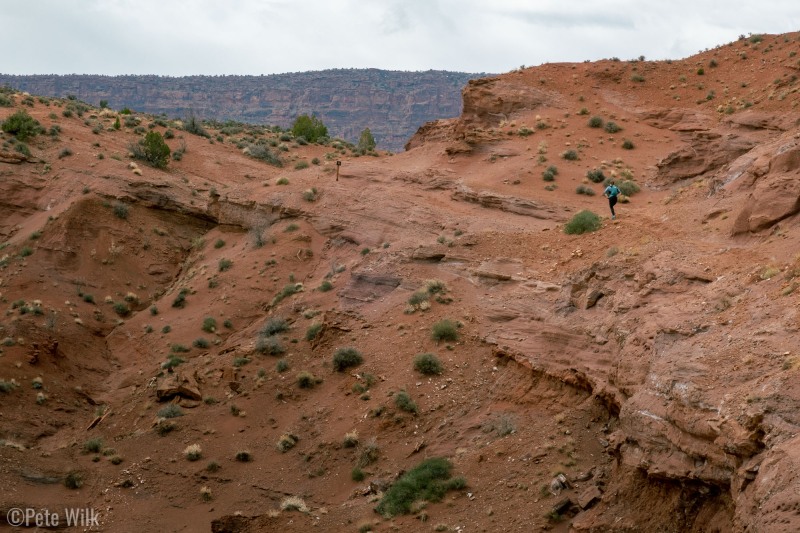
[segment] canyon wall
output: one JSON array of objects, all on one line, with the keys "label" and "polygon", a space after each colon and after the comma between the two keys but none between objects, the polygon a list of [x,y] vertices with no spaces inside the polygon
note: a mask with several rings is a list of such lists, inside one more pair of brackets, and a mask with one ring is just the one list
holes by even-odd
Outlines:
[{"label": "canyon wall", "polygon": [[96,105],[102,100],[107,100],[111,108],[120,109],[126,107],[142,112],[167,115],[171,118],[183,118],[192,113],[201,119],[230,120],[252,123],[290,126],[299,114],[316,114],[328,127],[331,134],[355,143],[364,128],[370,128],[381,150],[400,151],[407,140],[425,122],[441,118],[458,116],[461,111],[461,90],[469,80],[483,75],[442,71],[410,72],[370,69],[337,69],[331,70],[256,76],[205,76],[171,77],[147,75],[104,76],[98,75],[0,75],[0,84],[38,95],[61,97],[72,95],[83,101]]}]

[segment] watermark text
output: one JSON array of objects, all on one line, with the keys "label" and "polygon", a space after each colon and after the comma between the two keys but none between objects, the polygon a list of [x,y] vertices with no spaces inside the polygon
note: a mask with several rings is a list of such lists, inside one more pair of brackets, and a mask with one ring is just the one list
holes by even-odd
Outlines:
[{"label": "watermark text", "polygon": [[93,508],[65,508],[56,510],[28,507],[26,508],[15,508],[9,509],[6,515],[6,520],[9,525],[16,527],[99,527],[100,514]]}]

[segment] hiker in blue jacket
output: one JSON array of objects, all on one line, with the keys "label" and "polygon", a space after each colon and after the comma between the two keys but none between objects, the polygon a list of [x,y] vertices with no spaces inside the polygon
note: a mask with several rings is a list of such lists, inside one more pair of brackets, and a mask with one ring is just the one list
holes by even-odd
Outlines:
[{"label": "hiker in blue jacket", "polygon": [[609,185],[608,185],[603,194],[608,198],[610,210],[611,210],[612,220],[616,218],[614,207],[617,202],[620,189],[616,186],[614,181],[610,181]]}]

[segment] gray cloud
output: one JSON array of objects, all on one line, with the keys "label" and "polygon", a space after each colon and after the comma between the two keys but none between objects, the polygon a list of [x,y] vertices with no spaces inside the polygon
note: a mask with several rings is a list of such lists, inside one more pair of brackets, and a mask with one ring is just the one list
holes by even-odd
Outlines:
[{"label": "gray cloud", "polygon": [[615,56],[625,59],[644,55],[650,59],[680,58],[736,39],[739,34],[791,32],[800,27],[800,4],[794,0],[770,0],[768,7],[751,1],[655,0],[462,0],[305,0],[239,0],[224,2],[217,0],[84,0],[76,3],[59,0],[28,0],[6,3],[3,8],[4,40],[8,45],[0,70],[12,74],[69,73],[190,75],[195,74],[261,74],[333,68],[380,68],[400,70],[444,69],[477,72],[503,72],[525,64],[591,60]]}]

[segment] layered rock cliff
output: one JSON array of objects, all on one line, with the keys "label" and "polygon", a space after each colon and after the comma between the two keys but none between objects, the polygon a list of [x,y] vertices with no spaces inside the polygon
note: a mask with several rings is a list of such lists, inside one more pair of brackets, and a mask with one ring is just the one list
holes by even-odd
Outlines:
[{"label": "layered rock cliff", "polygon": [[419,126],[430,120],[457,116],[461,110],[460,90],[469,79],[482,76],[478,74],[442,71],[408,72],[373,69],[339,69],[321,71],[255,76],[207,76],[173,77],[151,76],[47,75],[16,76],[0,74],[0,83],[38,95],[63,97],[73,95],[83,101],[97,105],[102,100],[107,100],[113,109],[128,107],[137,111],[155,114],[165,113],[172,118],[182,118],[193,112],[199,118],[287,126],[300,114],[315,114],[323,120],[332,135],[355,142],[364,128],[370,128],[380,149],[398,151]]}]

